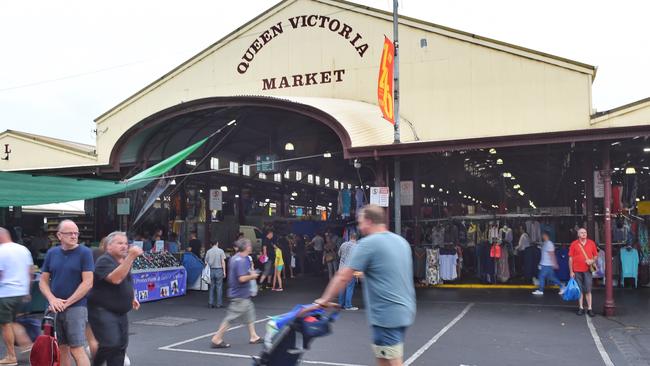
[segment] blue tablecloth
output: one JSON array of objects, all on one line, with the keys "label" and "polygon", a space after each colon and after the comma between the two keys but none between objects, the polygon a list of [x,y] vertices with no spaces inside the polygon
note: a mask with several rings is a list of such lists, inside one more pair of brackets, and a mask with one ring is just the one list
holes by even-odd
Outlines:
[{"label": "blue tablecloth", "polygon": [[182,267],[174,267],[149,270],[140,270],[132,271],[133,284],[136,298],[141,302],[146,302],[159,300],[172,297],[184,296],[186,294],[187,282],[186,268]]}]

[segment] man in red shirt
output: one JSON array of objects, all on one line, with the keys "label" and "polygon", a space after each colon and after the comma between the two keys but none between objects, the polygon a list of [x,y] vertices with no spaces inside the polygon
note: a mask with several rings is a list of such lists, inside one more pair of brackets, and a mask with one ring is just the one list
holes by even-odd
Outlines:
[{"label": "man in red shirt", "polygon": [[570,276],[576,280],[580,288],[581,292],[579,303],[579,309],[576,315],[584,315],[585,313],[583,306],[583,298],[586,298],[587,304],[587,314],[591,317],[595,316],[592,309],[592,286],[593,280],[592,273],[590,269],[591,264],[595,263],[598,255],[598,250],[595,242],[587,238],[587,230],[581,227],[578,232],[578,239],[571,244],[569,251],[569,260]]}]

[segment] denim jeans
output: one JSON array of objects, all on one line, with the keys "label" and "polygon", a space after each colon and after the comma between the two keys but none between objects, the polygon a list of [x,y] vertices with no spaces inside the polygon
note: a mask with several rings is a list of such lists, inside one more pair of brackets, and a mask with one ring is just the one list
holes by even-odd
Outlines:
[{"label": "denim jeans", "polygon": [[223,269],[219,268],[211,268],[210,274],[211,280],[211,284],[209,290],[209,305],[215,305],[214,300],[214,295],[216,291],[217,297],[217,301],[216,306],[223,306],[223,293],[222,293],[224,274]]},{"label": "denim jeans", "polygon": [[544,291],[545,283],[548,277],[548,281],[561,287],[563,287],[561,283],[558,279],[555,274],[554,267],[550,266],[541,265],[538,277],[539,281],[539,291]]},{"label": "denim jeans", "polygon": [[345,309],[351,308],[352,306],[352,298],[353,296],[356,283],[356,279],[354,277],[340,293],[339,296],[339,304]]}]

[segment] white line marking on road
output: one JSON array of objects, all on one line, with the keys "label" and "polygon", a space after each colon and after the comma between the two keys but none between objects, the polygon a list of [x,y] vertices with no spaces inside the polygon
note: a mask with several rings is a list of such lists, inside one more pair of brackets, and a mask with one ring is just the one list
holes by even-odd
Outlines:
[{"label": "white line marking on road", "polygon": [[[175,343],[170,345],[159,347],[159,350],[171,350],[171,348],[179,346],[188,343],[201,339],[209,337],[214,335],[217,332],[213,332],[211,333],[205,334],[194,338]],[[245,326],[244,324],[229,328],[227,331],[231,331],[234,330],[239,329]],[[269,317],[265,317],[267,318],[260,319],[254,322],[253,324],[255,324],[266,321],[271,318]]]},{"label": "white line marking on road", "polygon": [[597,332],[590,317],[589,316],[585,316],[587,323],[589,329],[593,339],[600,354],[606,366],[615,366],[605,349]]},{"label": "white line marking on road", "polygon": [[[199,354],[221,356],[223,357],[251,359],[255,356],[241,354],[227,353],[216,352],[208,351],[195,350],[185,349],[176,349],[166,348],[162,350],[189,353]],[[311,361],[303,360],[302,363],[305,364],[323,365],[332,366],[368,366],[366,365],[353,364],[343,363],[330,362],[318,361]]]},{"label": "white line marking on road", "polygon": [[404,362],[404,366],[409,366],[414,362],[435,343],[450,329],[459,321],[463,318],[474,305],[474,303],[469,303],[459,315],[457,316],[443,328],[432,338],[410,357]]}]

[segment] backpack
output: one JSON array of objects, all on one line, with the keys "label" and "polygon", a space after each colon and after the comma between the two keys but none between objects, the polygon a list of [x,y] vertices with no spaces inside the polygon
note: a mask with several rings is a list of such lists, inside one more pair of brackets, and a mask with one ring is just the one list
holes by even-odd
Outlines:
[{"label": "backpack", "polygon": [[60,366],[60,356],[58,343],[55,336],[54,321],[54,316],[50,313],[46,313],[42,321],[41,328],[43,332],[42,335],[38,336],[33,344],[30,356],[30,364],[33,366]]}]

